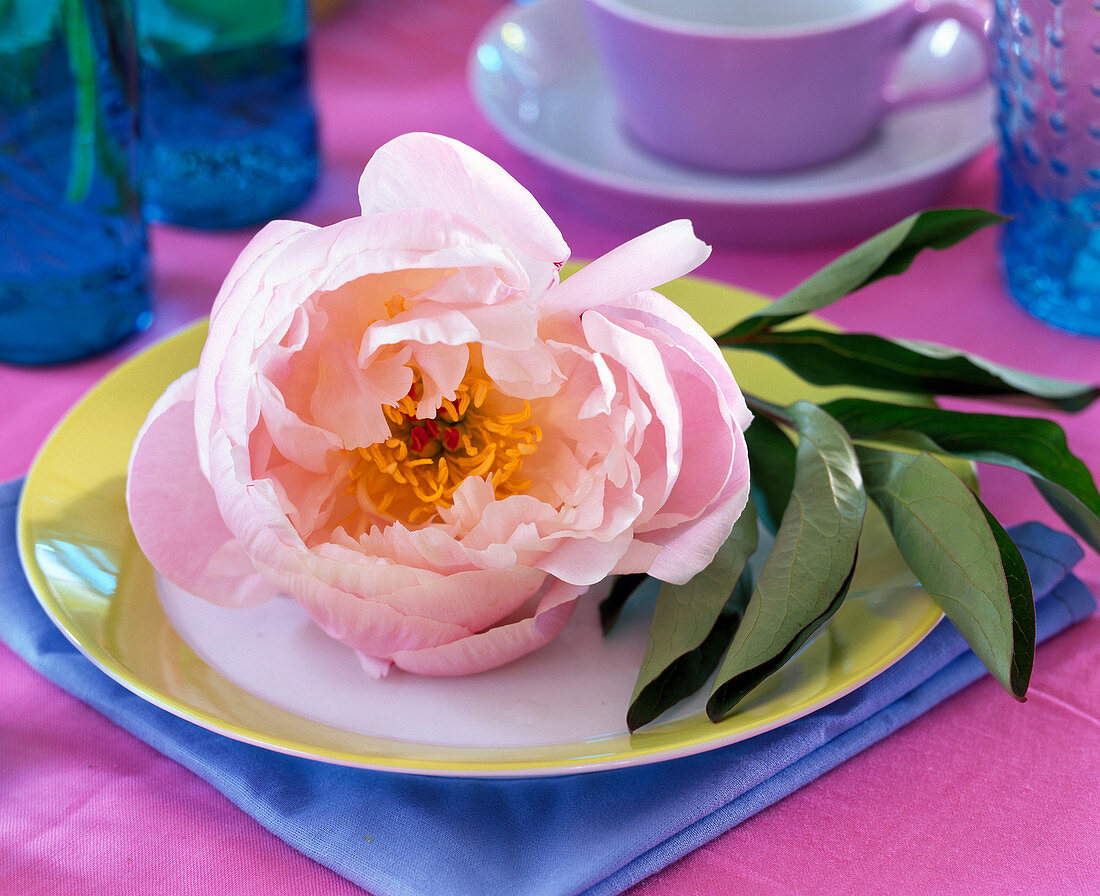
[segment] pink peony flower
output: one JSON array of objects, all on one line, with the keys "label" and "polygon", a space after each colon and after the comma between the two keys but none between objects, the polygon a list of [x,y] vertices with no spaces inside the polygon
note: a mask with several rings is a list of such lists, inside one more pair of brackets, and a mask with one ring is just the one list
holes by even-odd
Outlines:
[{"label": "pink peony flower", "polygon": [[709,253],[686,222],[674,222],[631,241],[559,283],[558,270],[569,254],[563,238],[532,196],[494,163],[462,144],[435,135],[411,134],[383,146],[367,165],[360,183],[361,216],[321,228],[294,222],[272,222],[243,250],[216,300],[199,366],[176,381],[154,405],[134,445],[126,494],[136,538],[155,567],[178,586],[219,604],[245,606],[282,592],[294,598],[329,635],[357,650],[368,673],[382,676],[391,665],[422,674],[458,676],[504,664],[546,643],[564,627],[580,594],[611,573],[646,572],[668,582],[685,582],[709,562],[747,503],[749,466],[742,431],[751,417],[717,346],[685,312],[650,289],[693,270]]}]

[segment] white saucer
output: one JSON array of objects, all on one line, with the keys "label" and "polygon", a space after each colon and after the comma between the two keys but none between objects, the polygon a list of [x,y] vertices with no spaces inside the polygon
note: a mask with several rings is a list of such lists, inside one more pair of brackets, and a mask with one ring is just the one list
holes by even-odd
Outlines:
[{"label": "white saucer", "polygon": [[[618,126],[614,101],[588,38],[579,0],[543,0],[531,6],[510,6],[491,20],[476,42],[467,67],[471,90],[484,115],[506,140],[554,173],[554,190],[592,213],[637,229],[681,217],[692,218],[700,236],[709,241],[745,245],[792,245],[833,241],[867,235],[913,212],[935,205],[961,167],[993,139],[992,88],[983,88],[959,98],[912,107],[889,115],[873,142],[844,160],[804,171],[774,176],[735,176],[679,166],[649,154],[631,142]],[[937,72],[956,73],[980,64],[980,51],[968,34],[955,35],[949,22],[906,62],[901,78],[925,80],[933,62]]]}]

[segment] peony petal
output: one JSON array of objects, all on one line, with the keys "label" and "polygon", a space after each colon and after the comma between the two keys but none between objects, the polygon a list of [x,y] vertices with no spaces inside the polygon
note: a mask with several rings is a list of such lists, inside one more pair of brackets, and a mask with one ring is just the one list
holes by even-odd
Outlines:
[{"label": "peony petal", "polygon": [[[670,489],[682,462],[683,415],[681,401],[690,399],[678,394],[670,380],[662,350],[666,348],[645,335],[634,332],[606,316],[603,308],[584,312],[581,322],[590,347],[626,370],[639,388],[659,425],[647,430],[647,441],[659,435],[662,440],[661,448],[653,446],[642,469],[651,469],[666,478]],[[661,504],[667,496],[667,491],[658,497]]]},{"label": "peony petal", "polygon": [[[199,424],[198,437],[205,470],[205,441],[217,425],[238,445],[247,440],[252,422],[243,411],[249,407],[257,348],[280,339],[301,325],[298,311],[320,293],[332,293],[360,279],[376,276],[397,287],[405,279],[423,289],[450,268],[484,267],[496,270],[499,276],[525,279],[524,273],[506,251],[486,241],[484,235],[450,213],[420,209],[413,212],[352,219],[323,228],[305,231],[272,247],[231,287],[219,313],[213,315],[200,369],[197,397],[200,416],[211,422]],[[297,413],[303,410],[291,403]]]},{"label": "peony petal", "polygon": [[729,363],[714,340],[695,319],[668,298],[654,291],[643,291],[616,301],[613,308],[604,306],[601,310],[624,326],[636,328],[641,325],[652,337],[655,333],[663,333],[667,344],[678,346],[698,365],[708,371],[720,388],[730,406],[739,427],[745,429],[751,423],[752,415],[729,367]]},{"label": "peony petal", "polygon": [[319,426],[338,435],[344,448],[351,449],[384,441],[391,435],[389,424],[382,410],[383,404],[392,405],[400,397],[407,394],[412,383],[412,372],[405,364],[409,356],[409,349],[388,350],[385,357],[378,357],[365,369],[357,362],[357,344],[350,341],[334,341],[319,358],[316,373],[316,387],[310,399],[309,413]]},{"label": "peony petal", "polygon": [[546,644],[560,633],[573,613],[578,599],[587,589],[551,579],[532,617],[500,626],[435,647],[417,650],[397,651],[392,660],[398,667],[417,674],[440,676],[455,676],[477,673],[506,664]]},{"label": "peony petal", "polygon": [[320,628],[331,637],[367,655],[383,659],[402,649],[422,649],[468,636],[471,628],[424,617],[404,615],[387,603],[363,599],[339,590],[319,580],[310,578],[293,578],[287,580],[286,592],[298,602]]},{"label": "peony petal", "polygon": [[211,315],[238,316],[244,305],[240,297],[250,289],[258,286],[263,279],[268,260],[276,253],[303,233],[319,231],[318,226],[309,223],[286,220],[277,220],[269,223],[256,233],[242,251],[230,269],[212,305]]},{"label": "peony petal", "polygon": [[618,575],[633,573],[648,573],[661,550],[660,546],[648,543],[641,540],[635,539],[611,574]]},{"label": "peony petal", "polygon": [[[269,435],[273,445],[283,457],[308,471],[319,473],[326,470],[328,452],[341,445],[337,436],[327,429],[306,423],[295,413],[286,407],[284,396],[266,377],[257,376],[253,384],[259,399],[266,431]],[[258,476],[261,469],[254,462],[253,466]]]},{"label": "peony petal", "polygon": [[558,268],[569,256],[569,249],[556,226],[530,193],[493,161],[467,146],[449,138],[426,133],[413,133],[401,136],[380,147],[366,166],[359,184],[359,196],[363,215],[407,209],[430,208],[446,210],[477,223],[492,241],[512,248],[527,270],[532,294],[539,295],[556,282]]},{"label": "peony petal", "polygon": [[204,473],[209,473],[205,447],[217,418],[214,383],[219,371],[220,362],[240,320],[250,307],[254,307],[271,258],[301,235],[318,229],[314,225],[288,221],[276,221],[267,225],[250,241],[232,267],[213,304],[210,327],[202,353],[207,359],[205,364],[200,360],[200,372],[195,391],[196,412],[194,426],[197,438],[200,465]]},{"label": "peony petal", "polygon": [[[444,575],[413,569],[391,569],[390,587],[384,590],[374,585],[370,575],[362,575],[355,564],[342,564],[343,569],[327,568],[326,587],[347,594],[351,599],[343,613],[349,614],[347,625],[352,625],[351,618],[361,613],[393,614],[387,625],[415,625],[422,619],[440,623],[448,628],[439,629],[440,635],[457,628],[474,632],[492,625],[511,614],[540,589],[546,578],[544,571],[516,566],[501,570],[470,570]],[[371,653],[383,655],[400,645],[389,645],[389,649],[381,649],[377,647]],[[403,574],[405,581],[399,585],[393,582]]]},{"label": "peony petal", "polygon": [[346,485],[353,462],[348,456],[334,453],[330,467],[322,473],[315,473],[287,461],[261,470],[259,475],[271,484],[286,515],[305,543],[313,547],[316,543],[325,544],[333,535],[334,527],[359,508],[354,496],[348,493]]},{"label": "peony petal", "polygon": [[211,487],[199,467],[194,431],[196,370],[191,370],[172,384],[155,404],[136,438],[129,464],[126,493],[131,523],[142,551],[163,576],[189,592],[221,605],[240,606],[263,602],[276,592],[259,577],[242,546],[235,540],[221,518]]},{"label": "peony petal", "polygon": [[504,350],[482,342],[482,358],[485,371],[498,387],[512,395],[530,399],[550,396],[557,392],[564,378],[552,354],[543,342],[537,340],[522,350]]},{"label": "peony petal", "polygon": [[705,512],[695,520],[683,522],[676,526],[641,535],[639,539],[659,545],[660,550],[649,572],[655,577],[674,584],[683,584],[708,563],[728,536],[747,504],[749,493],[749,471],[744,436],[738,428],[734,433],[736,458],[742,462],[737,463],[723,490]]},{"label": "peony petal", "polygon": [[392,665],[392,660],[372,656],[361,652],[357,652],[357,656],[364,671],[370,678],[377,679],[385,677]]},{"label": "peony petal", "polygon": [[[421,571],[419,581],[427,581],[436,575],[447,575],[473,569],[488,570],[511,570],[519,564],[516,551],[506,543],[475,544],[465,538],[462,528],[449,516],[444,526],[433,525],[411,530],[394,521],[386,521],[361,534],[350,549],[351,553],[340,553],[330,545],[324,547],[324,556],[351,564],[354,568],[370,566],[357,574],[367,577],[366,590],[356,587],[357,593],[381,593],[382,586],[373,584],[380,574],[377,564],[382,564],[381,575],[389,568],[409,567]],[[470,476],[456,492],[462,491],[468,483],[484,481]],[[374,563],[366,564],[363,557],[371,558]],[[474,520],[474,526],[480,521],[479,517]],[[490,492],[490,501],[496,500]]]},{"label": "peony petal", "polygon": [[649,517],[653,527],[674,526],[683,520],[696,518],[721,493],[732,476],[740,476],[747,485],[748,466],[743,444],[739,450],[737,437],[741,432],[732,419],[733,415],[718,387],[703,369],[676,348],[671,347],[662,352],[667,365],[666,370],[678,394],[684,397],[681,402],[682,424],[680,430],[681,462],[664,501],[656,514]]},{"label": "peony petal", "polygon": [[602,580],[614,570],[628,550],[633,540],[633,533],[628,529],[616,534],[614,538],[605,540],[594,537],[580,538],[563,538],[558,541],[558,546],[544,557],[539,566],[551,575],[585,588]]},{"label": "peony petal", "polygon": [[[364,599],[313,576],[287,578],[284,590],[298,601],[315,622],[330,636],[368,656],[383,660],[399,652],[429,648],[464,638],[511,615],[536,593],[546,577],[539,570],[500,571],[493,575],[470,573],[448,579],[441,577],[428,588],[418,587],[386,595],[386,601]],[[464,625],[433,616],[410,614],[407,605],[417,603],[429,613],[449,597],[453,603],[450,615],[462,615],[460,608],[473,609],[469,615],[476,625]]]},{"label": "peony petal", "polygon": [[443,399],[454,400],[457,388],[462,382],[468,366],[470,354],[468,345],[451,345],[440,343],[415,346],[412,359],[420,369],[423,392],[415,414],[422,419],[434,419]]},{"label": "peony petal", "polygon": [[380,347],[413,343],[432,347],[436,344],[453,347],[479,341],[481,336],[479,330],[469,319],[463,307],[446,307],[434,306],[429,303],[421,303],[391,322],[374,324],[364,334],[359,352],[360,361],[364,361],[379,351]]},{"label": "peony petal", "polygon": [[677,220],[661,226],[625,243],[586,265],[553,288],[543,299],[544,313],[565,312],[578,315],[588,308],[608,303],[616,296],[626,296],[667,283],[693,271],[710,255],[710,247],[695,237],[691,223],[685,220]]},{"label": "peony petal", "polygon": [[505,546],[511,549],[521,564],[536,560],[546,552],[547,546],[541,528],[553,528],[557,514],[554,508],[530,495],[524,494],[513,495],[501,500],[489,499],[474,519],[470,515],[476,501],[469,499],[477,492],[470,488],[470,483],[479,481],[470,476],[456,492],[460,497],[459,510],[445,517],[461,534],[461,543],[471,561],[479,560],[483,553],[491,556],[494,547]]}]

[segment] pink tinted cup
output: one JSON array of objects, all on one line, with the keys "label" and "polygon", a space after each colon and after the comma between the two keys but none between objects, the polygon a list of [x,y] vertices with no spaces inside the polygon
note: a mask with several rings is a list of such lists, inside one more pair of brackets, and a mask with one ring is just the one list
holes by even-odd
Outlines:
[{"label": "pink tinted cup", "polygon": [[[639,145],[662,157],[693,166],[740,173],[771,173],[804,168],[846,156],[871,139],[884,116],[903,106],[958,96],[986,83],[989,59],[985,17],[973,7],[958,2],[927,3],[920,0],[583,0],[591,37],[615,95],[626,130]],[[986,57],[983,68],[955,81],[934,83],[900,92],[893,83],[900,62],[925,24],[952,19],[976,35]]]}]

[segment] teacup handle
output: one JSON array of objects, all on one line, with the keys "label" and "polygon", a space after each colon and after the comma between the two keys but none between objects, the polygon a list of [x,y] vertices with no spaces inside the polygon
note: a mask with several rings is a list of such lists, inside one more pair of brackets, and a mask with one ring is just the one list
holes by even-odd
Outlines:
[{"label": "teacup handle", "polygon": [[935,2],[930,6],[918,11],[908,32],[905,46],[910,46],[922,27],[931,22],[954,20],[977,37],[982,50],[984,64],[981,69],[970,76],[954,83],[920,87],[901,93],[892,85],[887,88],[884,98],[888,106],[894,109],[926,102],[947,99],[966,94],[987,83],[992,62],[992,53],[988,38],[989,20],[974,7],[960,2]]}]

